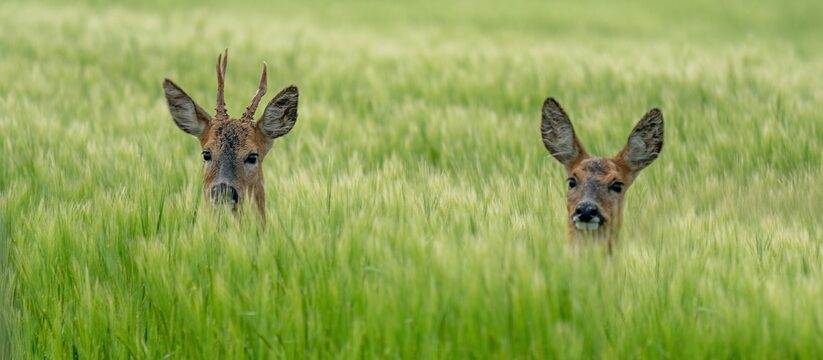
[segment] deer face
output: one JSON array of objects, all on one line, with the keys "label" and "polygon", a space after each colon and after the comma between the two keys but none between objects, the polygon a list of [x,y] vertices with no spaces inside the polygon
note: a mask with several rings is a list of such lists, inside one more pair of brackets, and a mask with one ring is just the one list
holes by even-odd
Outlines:
[{"label": "deer face", "polygon": [[552,98],[548,98],[543,105],[541,129],[544,144],[551,155],[566,168],[568,190],[567,203],[569,236],[573,240],[583,234],[609,239],[610,250],[613,235],[618,232],[610,229],[619,229],[622,218],[622,208],[625,194],[641,170],[653,162],[661,151],[663,143],[663,116],[659,109],[652,109],[639,121],[629,136],[627,144],[616,156],[609,158],[589,156],[576,136],[570,120],[558,103]]},{"label": "deer face", "polygon": [[617,163],[611,159],[592,157],[582,160],[579,164],[573,167],[567,179],[568,188],[567,197],[567,208],[569,215],[569,219],[573,224],[575,229],[581,231],[597,231],[602,226],[609,226],[615,219],[619,219],[619,212],[622,207],[624,192],[627,180],[625,175],[619,168]]},{"label": "deer face", "polygon": [[228,116],[223,97],[223,86],[227,61],[227,53],[218,57],[217,73],[218,77],[218,89],[216,114],[213,118],[179,87],[167,78],[163,85],[170,112],[175,123],[181,130],[198,138],[202,148],[202,157],[204,164],[204,177],[203,190],[206,198],[212,202],[228,205],[234,212],[241,203],[250,198],[255,201],[260,212],[264,212],[265,196],[263,185],[262,162],[269,151],[275,139],[288,133],[296,123],[298,99],[299,95],[297,87],[291,86],[285,88],[273,98],[258,121],[252,119],[260,100],[266,91],[266,67],[264,63],[260,86],[250,105],[239,119],[233,119]]}]

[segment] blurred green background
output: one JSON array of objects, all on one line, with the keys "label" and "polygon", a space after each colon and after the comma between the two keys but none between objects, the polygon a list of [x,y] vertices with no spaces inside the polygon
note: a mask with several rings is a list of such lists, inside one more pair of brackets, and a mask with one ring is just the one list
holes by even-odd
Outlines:
[{"label": "blurred green background", "polygon": [[[8,358],[361,358],[646,358],[816,358],[823,350],[821,213],[823,63],[821,1],[679,2],[672,1],[560,2],[319,2],[7,1],[0,4],[0,194],[1,319],[9,333]],[[170,77],[207,109],[214,108],[216,55],[226,47],[230,54],[226,92],[229,112],[237,117],[254,93],[262,61],[269,65],[269,96],[292,82],[300,87],[299,120],[291,134],[276,142],[264,165],[267,197],[266,227],[248,217],[238,221],[202,203],[200,150],[196,141],[173,126],[160,85]],[[622,240],[613,258],[594,245],[570,252],[565,233],[565,174],[539,141],[540,105],[547,96],[555,96],[568,112],[585,147],[596,155],[613,155],[623,146],[634,123],[651,107],[661,107],[667,122],[663,152],[628,191]]]}]

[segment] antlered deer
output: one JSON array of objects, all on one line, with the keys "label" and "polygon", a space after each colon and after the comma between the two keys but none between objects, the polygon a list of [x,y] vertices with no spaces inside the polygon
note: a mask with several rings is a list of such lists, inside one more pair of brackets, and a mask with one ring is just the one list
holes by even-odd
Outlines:
[{"label": "antlered deer", "polygon": [[298,88],[293,85],[286,87],[277,94],[266,107],[258,121],[252,120],[257,107],[267,88],[266,66],[264,62],[259,87],[250,104],[239,119],[231,119],[226,109],[223,91],[227,64],[227,51],[217,58],[217,97],[216,114],[213,118],[179,87],[169,79],[165,79],[163,86],[169,109],[175,123],[181,130],[198,138],[201,145],[205,171],[203,189],[205,195],[210,201],[227,204],[234,212],[247,197],[253,199],[262,215],[265,208],[265,197],[261,164],[276,138],[287,134],[293,127],[297,119]]},{"label": "antlered deer", "polygon": [[541,128],[543,143],[553,157],[565,166],[568,186],[567,201],[568,216],[567,220],[569,240],[574,244],[582,238],[605,240],[610,255],[616,241],[622,219],[622,211],[625,193],[636,178],[639,172],[650,164],[658,157],[663,145],[664,127],[663,116],[660,110],[655,108],[646,113],[633,129],[624,148],[615,157],[607,158],[589,156],[576,136],[572,125],[567,115],[555,99],[549,97],[543,104]]}]

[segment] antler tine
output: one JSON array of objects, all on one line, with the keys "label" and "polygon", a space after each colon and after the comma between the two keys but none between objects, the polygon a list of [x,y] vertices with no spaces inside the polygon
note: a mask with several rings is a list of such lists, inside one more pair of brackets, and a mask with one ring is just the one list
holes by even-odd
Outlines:
[{"label": "antler tine", "polygon": [[250,104],[243,115],[243,119],[252,119],[260,101],[265,94],[267,90],[267,66],[265,62],[263,64],[263,69],[259,87]]},{"label": "antler tine", "polygon": [[224,54],[218,54],[217,64],[216,68],[218,81],[217,94],[216,117],[226,119],[224,118],[228,118],[228,114],[226,108],[224,96],[224,86],[227,63],[228,54],[226,48]]}]

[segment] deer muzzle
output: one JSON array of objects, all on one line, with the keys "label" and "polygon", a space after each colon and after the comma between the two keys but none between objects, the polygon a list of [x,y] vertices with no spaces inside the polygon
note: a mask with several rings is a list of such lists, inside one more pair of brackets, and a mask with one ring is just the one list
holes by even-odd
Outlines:
[{"label": "deer muzzle", "polygon": [[210,193],[210,200],[214,203],[224,204],[229,205],[232,209],[236,208],[240,200],[240,196],[239,192],[235,187],[230,185],[226,183],[220,183],[212,187]]},{"label": "deer muzzle", "polygon": [[598,206],[592,202],[580,202],[575,209],[572,215],[572,220],[575,226],[578,230],[589,231],[597,230],[604,223],[604,218],[601,213]]}]

